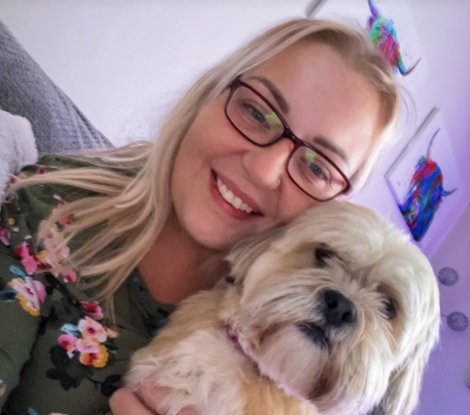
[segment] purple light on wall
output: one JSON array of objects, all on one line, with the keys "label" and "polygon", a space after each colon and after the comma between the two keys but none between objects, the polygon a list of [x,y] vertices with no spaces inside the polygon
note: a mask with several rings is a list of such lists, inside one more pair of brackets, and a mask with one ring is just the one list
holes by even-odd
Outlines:
[{"label": "purple light on wall", "polygon": [[447,286],[449,287],[454,285],[458,282],[459,278],[459,276],[456,270],[452,268],[448,267],[443,267],[445,268],[440,269],[437,276],[439,281],[442,285]]},{"label": "purple light on wall", "polygon": [[453,312],[447,316],[447,323],[450,328],[454,331],[458,332],[462,332],[466,330],[468,328],[469,322],[469,321],[466,315],[460,312]]}]

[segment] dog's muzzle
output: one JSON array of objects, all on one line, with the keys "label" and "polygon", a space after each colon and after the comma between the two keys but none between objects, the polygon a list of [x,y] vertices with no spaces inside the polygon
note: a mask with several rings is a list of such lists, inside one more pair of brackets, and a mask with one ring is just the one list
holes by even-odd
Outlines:
[{"label": "dog's muzzle", "polygon": [[314,343],[321,348],[328,348],[329,344],[329,339],[327,334],[331,328],[340,329],[352,325],[357,321],[357,310],[353,303],[340,292],[333,290],[326,290],[323,294],[322,303],[318,306],[323,318],[323,323],[321,324],[314,322],[303,322],[298,324],[298,328]]},{"label": "dog's muzzle", "polygon": [[327,290],[324,294],[324,303],[323,311],[327,327],[341,328],[353,324],[357,321],[357,312],[356,308],[352,302],[342,294],[340,292],[333,290]]}]

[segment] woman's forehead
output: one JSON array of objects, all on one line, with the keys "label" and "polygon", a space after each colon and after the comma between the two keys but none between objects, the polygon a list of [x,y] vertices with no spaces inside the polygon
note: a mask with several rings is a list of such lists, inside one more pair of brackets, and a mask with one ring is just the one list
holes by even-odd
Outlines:
[{"label": "woman's forehead", "polygon": [[[311,141],[320,136],[343,150],[350,162],[350,172],[354,172],[368,151],[373,140],[379,133],[380,105],[378,95],[365,77],[348,66],[337,52],[327,45],[313,42],[300,42],[289,47],[245,74],[244,77],[270,100],[282,114],[295,134],[306,141]],[[347,167],[343,160],[326,148],[327,152],[343,167]],[[278,104],[279,100],[276,94],[280,94],[289,109],[287,112]],[[272,84],[276,91],[275,95],[267,83]]]}]

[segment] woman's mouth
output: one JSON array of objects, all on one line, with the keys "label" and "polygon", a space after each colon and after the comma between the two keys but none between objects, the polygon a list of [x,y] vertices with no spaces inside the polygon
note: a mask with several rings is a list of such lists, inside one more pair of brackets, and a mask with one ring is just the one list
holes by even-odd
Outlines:
[{"label": "woman's mouth", "polygon": [[219,191],[224,199],[229,203],[235,208],[244,211],[248,213],[252,213],[253,209],[245,203],[239,198],[234,195],[232,191],[229,190],[218,176],[216,181]]},{"label": "woman's mouth", "polygon": [[[240,194],[241,192],[232,188],[235,186],[231,183],[227,183],[228,179],[223,180],[215,171],[211,170],[211,193],[221,207],[231,216],[237,219],[246,219],[251,218],[254,216],[263,216],[260,212],[256,210],[256,207]],[[241,197],[235,195],[232,189],[236,191]]]}]

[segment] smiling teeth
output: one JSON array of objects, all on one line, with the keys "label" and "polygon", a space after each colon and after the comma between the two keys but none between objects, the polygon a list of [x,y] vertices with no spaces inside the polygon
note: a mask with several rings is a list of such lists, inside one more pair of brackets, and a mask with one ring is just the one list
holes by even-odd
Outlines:
[{"label": "smiling teeth", "polygon": [[235,196],[232,191],[228,190],[228,189],[224,183],[222,182],[220,178],[217,178],[217,185],[220,192],[223,198],[235,208],[243,211],[249,213],[253,212],[253,209],[248,206],[248,205],[241,201],[241,199]]}]

